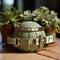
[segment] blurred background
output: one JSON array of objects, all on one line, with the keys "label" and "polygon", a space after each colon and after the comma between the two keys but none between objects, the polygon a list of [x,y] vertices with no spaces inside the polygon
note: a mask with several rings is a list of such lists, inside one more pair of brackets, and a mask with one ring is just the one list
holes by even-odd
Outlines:
[{"label": "blurred background", "polygon": [[[33,11],[35,9],[40,7],[41,6],[45,6],[49,8],[51,10],[53,10],[57,12],[58,14],[59,19],[60,17],[60,0],[0,0],[0,12],[2,9],[6,9],[6,8],[10,9],[12,7],[16,7],[17,10],[18,8],[18,10],[23,12],[24,11],[29,9],[29,10]],[[56,35],[59,36],[60,34],[60,33],[58,34]]]},{"label": "blurred background", "polygon": [[5,8],[11,8],[13,6],[17,8],[17,9],[21,11],[28,10],[28,9],[32,11],[33,10],[40,7],[41,6],[45,6],[49,8],[50,10],[54,10],[58,13],[58,17],[60,17],[60,0],[0,0],[0,10],[4,9]]}]

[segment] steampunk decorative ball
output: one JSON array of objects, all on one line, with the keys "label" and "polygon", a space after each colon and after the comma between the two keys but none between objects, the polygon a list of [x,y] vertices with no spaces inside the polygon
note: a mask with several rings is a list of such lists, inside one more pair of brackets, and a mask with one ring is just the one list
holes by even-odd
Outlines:
[{"label": "steampunk decorative ball", "polygon": [[25,21],[21,22],[21,23],[19,27],[15,27],[15,30],[13,34],[7,37],[7,43],[10,44],[14,45],[14,46],[20,50],[24,51],[25,52],[36,52],[42,50],[45,44],[50,44],[48,43],[54,42],[54,38],[55,40],[54,36],[55,38],[54,34],[48,34],[46,37],[46,35],[42,26],[41,27],[38,23],[31,21]]}]

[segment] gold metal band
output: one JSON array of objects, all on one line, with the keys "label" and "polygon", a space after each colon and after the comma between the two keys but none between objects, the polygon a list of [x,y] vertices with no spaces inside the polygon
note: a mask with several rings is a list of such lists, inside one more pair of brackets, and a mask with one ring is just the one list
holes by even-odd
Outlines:
[{"label": "gold metal band", "polygon": [[32,28],[26,27],[27,28],[23,27],[17,27],[16,26],[15,31],[19,30],[18,31],[28,32],[32,31],[32,32],[44,30],[44,28],[40,27],[36,28]]}]

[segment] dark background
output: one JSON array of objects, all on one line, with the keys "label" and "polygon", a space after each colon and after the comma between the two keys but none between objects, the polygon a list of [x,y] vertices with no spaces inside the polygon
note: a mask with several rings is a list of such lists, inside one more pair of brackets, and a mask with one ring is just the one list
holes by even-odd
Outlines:
[{"label": "dark background", "polygon": [[[54,10],[58,13],[58,17],[60,17],[60,0],[23,0],[23,11],[28,9],[32,11],[33,10],[40,7],[41,6],[45,6],[49,8],[50,10]],[[14,5],[13,6],[17,8],[17,3],[18,5],[17,1],[19,0],[14,0]],[[0,10],[3,9],[3,2],[2,3],[1,5],[0,3]],[[2,1],[4,0],[0,0],[1,1]],[[8,1],[10,0],[6,0]]]},{"label": "dark background", "polygon": [[28,9],[32,11],[33,10],[40,7],[41,6],[45,6],[49,8],[50,10],[54,10],[58,13],[58,17],[60,17],[60,0],[24,0],[24,10],[27,10]]}]

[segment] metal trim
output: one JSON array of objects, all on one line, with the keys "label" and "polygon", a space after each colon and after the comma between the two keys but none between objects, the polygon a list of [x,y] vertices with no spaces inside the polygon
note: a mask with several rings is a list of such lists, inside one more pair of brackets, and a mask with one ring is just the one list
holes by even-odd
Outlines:
[{"label": "metal trim", "polygon": [[42,27],[33,28],[27,27],[16,27],[15,30],[16,31],[28,32],[35,32],[44,30],[44,28]]}]

